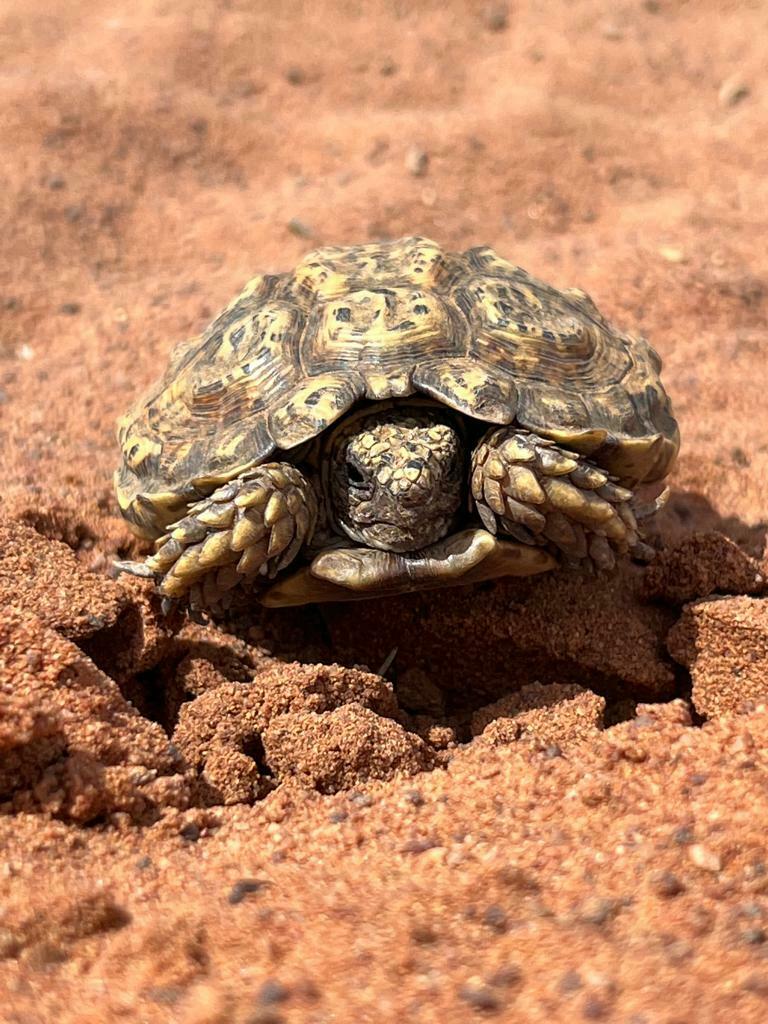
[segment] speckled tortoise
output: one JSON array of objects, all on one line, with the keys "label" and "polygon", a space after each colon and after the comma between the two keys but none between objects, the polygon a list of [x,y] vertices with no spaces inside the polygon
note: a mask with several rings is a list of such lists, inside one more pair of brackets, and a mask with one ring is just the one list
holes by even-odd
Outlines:
[{"label": "speckled tortoise", "polygon": [[638,486],[665,478],[677,453],[680,435],[659,376],[661,361],[646,341],[610,327],[585,292],[557,291],[484,247],[451,254],[419,236],[387,243],[323,248],[310,253],[292,273],[255,277],[201,336],[174,349],[165,376],[137,401],[118,426],[123,462],[115,477],[120,509],[138,534],[155,540],[155,552],[143,563],[121,563],[121,568],[155,578],[161,593],[199,608],[221,609],[243,584],[268,606],[356,598],[542,572],[560,565],[613,568],[616,553],[645,554],[639,528]]}]

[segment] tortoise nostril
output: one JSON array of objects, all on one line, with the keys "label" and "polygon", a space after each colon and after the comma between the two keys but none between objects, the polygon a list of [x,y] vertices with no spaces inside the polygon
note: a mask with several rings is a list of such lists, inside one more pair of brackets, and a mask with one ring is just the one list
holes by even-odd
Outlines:
[{"label": "tortoise nostril", "polygon": [[347,471],[349,482],[354,485],[361,485],[365,483],[365,478],[361,470],[355,464],[349,464]]},{"label": "tortoise nostril", "polygon": [[361,466],[357,458],[348,456],[346,462],[346,476],[350,487],[356,490],[368,490],[371,486],[371,477],[368,470]]}]

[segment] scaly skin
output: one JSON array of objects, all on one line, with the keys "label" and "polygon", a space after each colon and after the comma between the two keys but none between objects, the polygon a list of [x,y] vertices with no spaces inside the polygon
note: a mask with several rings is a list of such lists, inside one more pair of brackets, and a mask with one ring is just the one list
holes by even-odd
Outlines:
[{"label": "scaly skin", "polygon": [[226,604],[225,595],[241,584],[257,586],[260,579],[271,579],[294,559],[301,547],[311,539],[317,519],[317,500],[312,486],[296,467],[287,463],[269,463],[217,489],[212,495],[191,506],[186,516],[170,526],[167,534],[157,540],[155,552],[143,563],[121,563],[118,567],[137,575],[150,576],[156,580],[160,594],[169,599],[185,597],[192,608],[216,608]]},{"label": "scaly skin", "polygon": [[337,532],[366,547],[396,552],[414,552],[440,540],[449,532],[461,505],[466,471],[462,437],[453,417],[435,408],[425,409],[385,410],[341,425],[331,436],[326,450],[328,471],[327,490],[329,517]]},{"label": "scaly skin", "polygon": [[[631,492],[615,483],[608,474],[587,459],[517,427],[494,427],[486,433],[473,451],[469,468],[464,461],[464,440],[445,412],[430,409],[389,410],[355,418],[332,433],[323,452],[324,480],[314,482],[324,493],[318,496],[311,481],[292,463],[268,463],[225,485],[196,504],[157,541],[155,553],[143,563],[123,563],[120,568],[155,579],[165,599],[184,598],[192,609],[223,610],[237,589],[261,590],[306,547],[318,558],[328,546],[324,531],[319,531],[320,543],[311,544],[318,518],[318,502],[324,500],[330,539],[346,536],[364,548],[414,556],[447,537],[457,524],[467,474],[474,508],[485,529],[495,536],[556,553],[564,566],[611,570],[618,554],[646,557],[650,550],[641,540]],[[402,563],[403,576],[411,578],[410,563]],[[370,574],[372,561],[359,563]],[[375,590],[375,580],[366,579],[366,586]]]},{"label": "scaly skin", "polygon": [[591,565],[600,570],[613,569],[616,554],[630,553],[643,558],[651,551],[640,539],[640,531],[632,505],[633,492],[617,485],[606,472],[576,453],[567,451],[550,441],[516,427],[500,427],[488,431],[473,453],[471,471],[471,491],[479,517],[490,532],[506,534],[524,543],[554,547],[560,554],[564,564],[573,567]]}]

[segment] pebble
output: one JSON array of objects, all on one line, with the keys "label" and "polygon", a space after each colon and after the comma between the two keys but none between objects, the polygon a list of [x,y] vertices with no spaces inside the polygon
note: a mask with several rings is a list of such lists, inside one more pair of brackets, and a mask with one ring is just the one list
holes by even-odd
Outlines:
[{"label": "pebble", "polygon": [[417,147],[411,147],[408,151],[405,158],[405,167],[410,174],[415,177],[424,177],[428,171],[430,158],[427,152]]},{"label": "pebble", "polygon": [[666,899],[672,898],[680,894],[685,891],[685,885],[674,873],[667,871],[661,871],[652,876],[650,880],[653,888],[657,895]]},{"label": "pebble", "polygon": [[498,934],[503,934],[508,931],[509,926],[507,914],[500,905],[494,904],[486,909],[482,916],[482,923],[490,929]]},{"label": "pebble", "polygon": [[460,998],[475,1009],[489,1011],[499,1010],[500,1004],[498,997],[490,987],[480,984],[465,984],[460,988],[459,993]]},{"label": "pebble", "polygon": [[180,836],[187,841],[193,843],[199,840],[201,833],[199,826],[193,822],[188,822],[179,831]]},{"label": "pebble", "polygon": [[511,988],[517,986],[523,979],[523,971],[516,963],[511,963],[500,967],[488,978],[488,983],[494,987],[507,988]]},{"label": "pebble", "polygon": [[503,3],[491,3],[485,9],[483,13],[483,23],[487,30],[494,33],[505,31],[509,25],[509,12],[507,4]]},{"label": "pebble", "polygon": [[734,106],[746,98],[750,95],[750,88],[738,74],[729,77],[723,81],[718,91],[718,102],[723,107],[730,107]]},{"label": "pebble", "polygon": [[228,901],[231,905],[236,905],[242,902],[248,894],[259,892],[268,884],[265,881],[252,878],[245,878],[236,882],[232,887],[227,897]]},{"label": "pebble", "polygon": [[677,247],[671,246],[660,246],[658,252],[661,257],[668,262],[678,264],[686,262],[686,256],[683,250]]},{"label": "pebble", "polygon": [[301,238],[310,239],[314,237],[314,232],[312,228],[304,222],[297,218],[292,218],[288,221],[287,228],[290,233]]},{"label": "pebble", "polygon": [[277,1004],[283,1002],[289,998],[290,992],[286,986],[277,980],[271,979],[267,979],[262,985],[256,996],[256,1002],[260,1005],[264,1006]]},{"label": "pebble", "polygon": [[688,848],[687,852],[689,858],[693,864],[701,869],[714,873],[719,872],[722,868],[722,861],[719,855],[714,851],[702,844],[694,844]]}]

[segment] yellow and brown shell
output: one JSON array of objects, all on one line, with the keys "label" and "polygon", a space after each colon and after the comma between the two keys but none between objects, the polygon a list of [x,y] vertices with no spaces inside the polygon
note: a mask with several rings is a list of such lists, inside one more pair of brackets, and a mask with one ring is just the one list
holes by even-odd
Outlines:
[{"label": "yellow and brown shell", "polygon": [[164,376],[120,419],[118,435],[124,459],[115,479],[121,510],[141,534],[154,538],[193,501],[279,452],[288,452],[320,434],[360,400],[381,400],[422,394],[489,425],[515,423],[588,456],[629,486],[665,477],[680,446],[678,429],[659,377],[660,359],[646,341],[611,328],[584,292],[555,290],[484,246],[450,254],[426,238],[414,237],[392,242],[316,249],[291,273],[255,277],[201,336],[176,346]]}]

